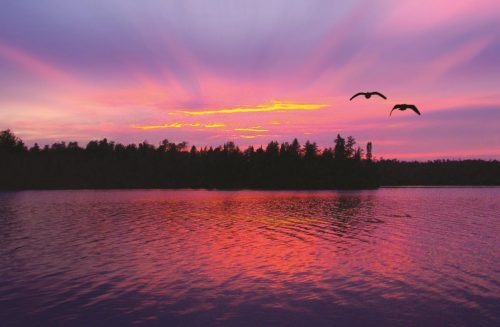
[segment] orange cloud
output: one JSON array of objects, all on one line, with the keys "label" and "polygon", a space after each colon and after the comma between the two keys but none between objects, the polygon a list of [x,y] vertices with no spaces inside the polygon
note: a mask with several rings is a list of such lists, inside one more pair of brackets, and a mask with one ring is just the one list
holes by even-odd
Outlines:
[{"label": "orange cloud", "polygon": [[295,111],[317,110],[330,106],[327,104],[295,103],[293,102],[277,101],[273,101],[269,104],[258,105],[254,107],[240,107],[224,109],[220,109],[200,111],[177,111],[180,113],[188,115],[205,115],[222,114],[245,113],[254,112]]},{"label": "orange cloud", "polygon": [[267,135],[256,134],[258,135],[239,135],[240,138],[251,139],[259,137],[265,136]]}]

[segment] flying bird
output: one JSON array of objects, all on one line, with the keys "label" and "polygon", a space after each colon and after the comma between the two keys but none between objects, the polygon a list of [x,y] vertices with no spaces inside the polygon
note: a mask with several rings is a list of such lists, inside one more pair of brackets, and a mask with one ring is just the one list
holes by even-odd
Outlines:
[{"label": "flying bird", "polygon": [[372,95],[376,95],[382,97],[383,99],[387,99],[387,97],[382,94],[378,92],[359,92],[350,98],[350,102],[351,101],[356,97],[362,95],[364,95],[366,99],[369,99]]},{"label": "flying bird", "polygon": [[390,113],[390,117],[392,115],[392,111],[396,110],[396,109],[401,111],[405,111],[405,110],[409,109],[413,110],[416,114],[421,115],[421,114],[415,105],[411,104],[396,104],[393,108]]}]

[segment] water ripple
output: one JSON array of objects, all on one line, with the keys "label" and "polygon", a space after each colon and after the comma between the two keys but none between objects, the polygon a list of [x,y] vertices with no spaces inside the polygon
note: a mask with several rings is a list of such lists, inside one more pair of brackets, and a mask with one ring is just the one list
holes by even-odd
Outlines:
[{"label": "water ripple", "polygon": [[173,191],[67,191],[0,193],[0,321],[8,326],[67,325],[77,326],[174,325],[271,325],[275,326],[332,325],[436,325],[498,325],[500,308],[500,189],[409,189],[343,192]]}]

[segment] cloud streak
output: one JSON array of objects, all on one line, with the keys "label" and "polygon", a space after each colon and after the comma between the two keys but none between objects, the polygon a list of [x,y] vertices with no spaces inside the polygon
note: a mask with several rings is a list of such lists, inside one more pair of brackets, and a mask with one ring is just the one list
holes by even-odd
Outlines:
[{"label": "cloud streak", "polygon": [[235,128],[234,131],[239,131],[256,132],[266,132],[270,131],[267,129],[263,129],[259,127],[256,127],[252,128]]},{"label": "cloud streak", "polygon": [[329,107],[329,104],[303,103],[290,102],[282,101],[272,101],[271,103],[267,104],[258,105],[254,107],[239,107],[223,109],[206,110],[198,111],[178,111],[178,113],[195,116],[204,115],[231,114],[243,113],[272,112],[300,111],[318,110]]},{"label": "cloud streak", "polygon": [[217,123],[212,124],[192,123],[169,123],[171,124],[155,125],[137,125],[131,126],[134,128],[144,130],[164,129],[175,128],[193,127],[212,128],[220,128],[225,127],[225,124]]}]

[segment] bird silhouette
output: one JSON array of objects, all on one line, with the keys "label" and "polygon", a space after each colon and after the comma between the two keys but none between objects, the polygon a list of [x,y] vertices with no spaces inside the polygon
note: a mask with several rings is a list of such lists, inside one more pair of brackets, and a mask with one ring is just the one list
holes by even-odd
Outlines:
[{"label": "bird silhouette", "polygon": [[405,111],[405,110],[409,109],[413,110],[416,114],[421,115],[421,114],[415,105],[411,104],[396,104],[392,109],[390,113],[390,117],[392,115],[392,111],[396,110],[397,109],[401,111]]},{"label": "bird silhouette", "polygon": [[377,95],[383,98],[383,99],[387,99],[387,97],[382,94],[378,92],[359,92],[350,98],[350,102],[351,101],[356,97],[362,95],[364,95],[366,99],[368,99],[373,95]]}]

